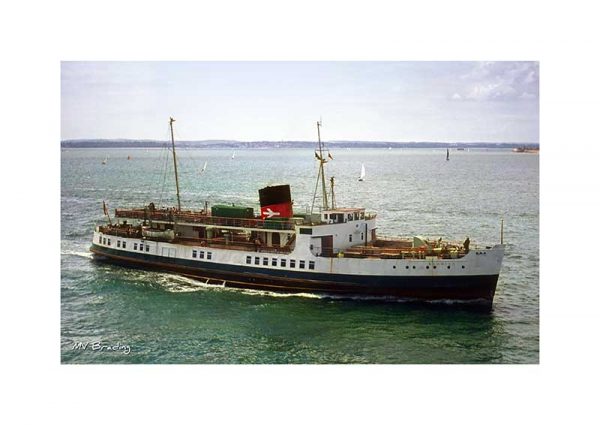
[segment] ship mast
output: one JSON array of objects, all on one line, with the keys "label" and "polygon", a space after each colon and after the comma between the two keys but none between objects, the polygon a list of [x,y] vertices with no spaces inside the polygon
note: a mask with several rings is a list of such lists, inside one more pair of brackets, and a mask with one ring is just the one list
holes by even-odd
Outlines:
[{"label": "ship mast", "polygon": [[320,131],[321,121],[317,121],[318,141],[318,153],[315,151],[315,155],[319,161],[319,170],[317,178],[313,200],[311,208],[311,213],[312,215],[317,194],[317,190],[320,180],[322,187],[322,198],[323,202],[322,206],[323,210],[329,210],[328,202],[326,185],[325,180],[324,165],[327,161],[323,155],[323,148],[320,136]]},{"label": "ship mast", "polygon": [[330,179],[331,193],[331,208],[334,209],[336,208],[335,203],[334,184],[334,178],[333,175]]},{"label": "ship mast", "polygon": [[180,195],[178,179],[177,164],[175,147],[173,131],[173,122],[175,121],[171,116],[170,118],[170,123],[169,121],[170,129],[173,155],[174,167],[175,176],[176,188],[177,199],[178,207],[178,211],[181,211]]}]

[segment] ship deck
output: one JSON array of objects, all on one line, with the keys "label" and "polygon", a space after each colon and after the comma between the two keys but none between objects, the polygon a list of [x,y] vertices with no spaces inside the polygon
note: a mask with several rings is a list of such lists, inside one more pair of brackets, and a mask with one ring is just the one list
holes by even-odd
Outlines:
[{"label": "ship deck", "polygon": [[204,211],[178,211],[174,209],[167,208],[158,210],[151,210],[140,208],[135,209],[115,209],[115,216],[118,218],[126,218],[167,222],[175,222],[179,224],[202,225],[220,227],[244,228],[256,230],[273,231],[294,231],[296,223],[303,219],[280,219],[276,220],[253,219],[222,217],[211,216]]},{"label": "ship deck", "polygon": [[293,236],[285,246],[271,246],[259,245],[249,241],[241,235],[232,234],[225,237],[201,238],[192,238],[176,237],[170,241],[162,237],[157,237],[147,236],[142,233],[142,229],[138,226],[122,225],[106,225],[104,226],[99,226],[98,230],[104,234],[127,238],[135,238],[159,242],[166,242],[189,246],[197,246],[211,248],[235,250],[242,251],[257,252],[281,253],[286,254],[292,251],[295,236]]},{"label": "ship deck", "polygon": [[378,238],[378,239],[367,244],[356,245],[343,251],[343,256],[353,258],[370,258],[393,259],[422,259],[432,256],[445,259],[455,259],[464,257],[468,251],[463,246],[458,243],[437,243],[429,241],[427,246],[414,247],[411,239]]}]

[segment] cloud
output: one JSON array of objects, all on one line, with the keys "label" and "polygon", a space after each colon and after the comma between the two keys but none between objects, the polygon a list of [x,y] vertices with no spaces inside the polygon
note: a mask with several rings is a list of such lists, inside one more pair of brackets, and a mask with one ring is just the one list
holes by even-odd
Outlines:
[{"label": "cloud", "polygon": [[505,101],[538,99],[539,95],[539,64],[535,62],[479,62],[471,70],[460,78],[462,85],[459,90],[454,93],[451,98],[455,100],[488,101]]}]

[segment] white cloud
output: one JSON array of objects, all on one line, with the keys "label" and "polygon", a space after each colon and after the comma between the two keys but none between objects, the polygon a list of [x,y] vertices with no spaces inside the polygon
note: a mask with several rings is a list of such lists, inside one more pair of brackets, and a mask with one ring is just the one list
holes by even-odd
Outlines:
[{"label": "white cloud", "polygon": [[462,87],[451,98],[455,100],[494,101],[529,100],[539,98],[539,66],[537,62],[481,62],[476,64],[472,70],[461,77]]}]

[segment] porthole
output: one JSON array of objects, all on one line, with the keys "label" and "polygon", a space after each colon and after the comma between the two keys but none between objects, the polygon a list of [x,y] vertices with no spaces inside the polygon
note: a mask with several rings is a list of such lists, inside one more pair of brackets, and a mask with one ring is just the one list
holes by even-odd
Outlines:
[{"label": "porthole", "polygon": [[406,269],[409,269],[409,266],[407,264]]},{"label": "porthole", "polygon": [[396,269],[396,266],[394,264],[393,269]]},{"label": "porthole", "polygon": [[449,265],[448,264],[447,269],[450,269],[452,267]]},{"label": "porthole", "polygon": [[429,265],[428,266],[427,264],[426,269],[429,269]]},{"label": "porthole", "polygon": [[415,269],[417,267],[413,265],[413,267],[411,268]]},{"label": "porthole", "polygon": [[463,270],[465,267],[463,264],[462,266]]},{"label": "porthole", "polygon": [[433,268],[436,269],[438,267],[434,265]]}]

